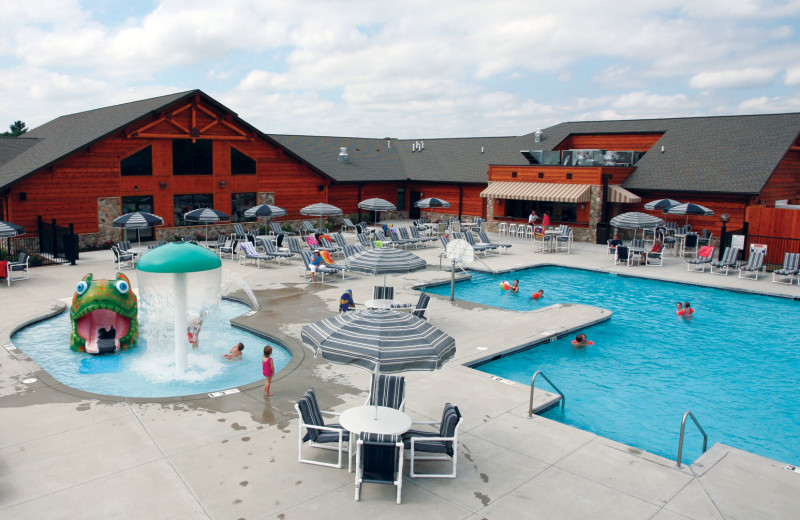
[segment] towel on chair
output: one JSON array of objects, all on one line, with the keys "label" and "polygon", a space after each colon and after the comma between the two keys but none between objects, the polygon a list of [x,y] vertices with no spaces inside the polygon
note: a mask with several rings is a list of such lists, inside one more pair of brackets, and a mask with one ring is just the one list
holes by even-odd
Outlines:
[{"label": "towel on chair", "polygon": [[711,246],[704,246],[699,249],[699,250],[697,254],[698,257],[709,257],[712,253],[714,248]]},{"label": "towel on chair", "polygon": [[321,251],[320,254],[324,262],[328,265],[334,265],[334,261],[328,251]]}]

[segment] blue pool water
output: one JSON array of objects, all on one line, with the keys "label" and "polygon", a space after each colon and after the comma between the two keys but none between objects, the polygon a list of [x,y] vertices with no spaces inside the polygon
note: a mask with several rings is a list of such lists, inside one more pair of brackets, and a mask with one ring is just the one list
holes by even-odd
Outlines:
[{"label": "blue pool water", "polygon": [[[69,349],[71,325],[68,312],[24,328],[12,338],[14,344],[60,382],[76,389],[104,395],[134,397],[166,397],[206,393],[240,386],[263,380],[261,361],[264,345],[272,344],[275,369],[279,371],[289,363],[291,356],[284,348],[230,325],[230,319],[248,312],[251,308],[240,303],[224,300],[204,318],[198,350],[189,352],[189,366],[187,372],[176,375],[174,361],[174,342],[171,330],[163,330],[161,336],[147,330],[147,323],[140,317],[140,339],[137,348],[113,354],[93,355],[73,351]],[[222,356],[240,341],[245,345],[241,361],[226,361]],[[146,338],[153,338],[154,345],[149,345]]]},{"label": "blue pool water", "polygon": [[[800,464],[800,416],[797,412],[800,392],[800,346],[797,336],[800,308],[799,301],[557,267],[542,267],[513,272],[500,276],[476,274],[471,281],[456,283],[455,298],[516,310],[531,310],[558,303],[582,303],[613,310],[612,318],[585,331],[595,345],[576,350],[570,343],[574,335],[493,361],[475,368],[528,385],[535,370],[541,370],[567,395],[564,413],[558,408],[548,411],[545,416],[674,460],[677,454],[680,425],[683,414],[690,409],[709,435],[709,445],[719,442],[785,462]],[[684,461],[691,462],[701,454],[702,436],[688,419],[683,454]],[[688,320],[675,316],[676,301],[690,301],[697,312]],[[519,278],[521,290],[517,295],[499,288],[501,280]],[[450,284],[424,289],[430,292],[449,296]],[[544,288],[544,299],[534,302],[530,293]],[[545,380],[537,379],[537,387],[550,390]]]}]

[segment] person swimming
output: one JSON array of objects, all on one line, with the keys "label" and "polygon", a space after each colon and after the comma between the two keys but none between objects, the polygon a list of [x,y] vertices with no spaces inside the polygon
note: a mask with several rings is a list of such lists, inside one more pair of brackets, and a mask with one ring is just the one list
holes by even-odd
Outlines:
[{"label": "person swimming", "polygon": [[684,312],[683,305],[681,302],[677,302],[676,307],[676,314],[679,316],[683,316]]},{"label": "person swimming", "polygon": [[588,340],[586,334],[582,333],[576,336],[575,340],[572,340],[571,343],[575,348],[582,348],[590,345],[594,345],[594,342]]},{"label": "person swimming", "polygon": [[540,289],[539,291],[532,294],[532,299],[537,300],[543,298],[543,289]]},{"label": "person swimming", "polygon": [[684,305],[683,316],[684,318],[688,318],[692,316],[694,314],[694,310],[691,306],[690,302],[685,302]]}]

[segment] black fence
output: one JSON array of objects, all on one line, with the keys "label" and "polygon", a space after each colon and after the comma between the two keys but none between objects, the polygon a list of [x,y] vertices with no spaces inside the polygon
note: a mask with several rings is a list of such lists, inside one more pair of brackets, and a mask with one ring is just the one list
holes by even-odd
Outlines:
[{"label": "black fence", "polygon": [[74,265],[78,257],[78,237],[74,232],[71,223],[68,228],[58,226],[54,220],[46,224],[40,216],[37,223],[38,230],[34,232],[29,232],[24,235],[0,240],[0,260],[18,260],[20,253],[26,253],[30,258],[28,264],[32,267],[44,265],[53,265],[70,263]]}]

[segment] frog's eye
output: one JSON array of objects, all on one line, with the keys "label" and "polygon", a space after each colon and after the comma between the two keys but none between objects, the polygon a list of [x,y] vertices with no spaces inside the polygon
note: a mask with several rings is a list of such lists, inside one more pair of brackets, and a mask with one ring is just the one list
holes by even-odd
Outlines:
[{"label": "frog's eye", "polygon": [[84,294],[87,290],[89,286],[87,282],[85,281],[81,281],[77,284],[76,288],[76,292],[80,295]]},{"label": "frog's eye", "polygon": [[115,285],[117,290],[122,294],[126,294],[128,293],[130,288],[128,283],[123,280],[118,280]]}]

